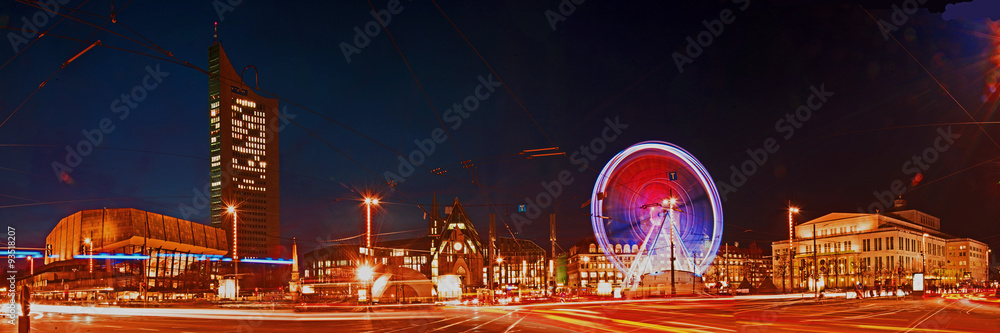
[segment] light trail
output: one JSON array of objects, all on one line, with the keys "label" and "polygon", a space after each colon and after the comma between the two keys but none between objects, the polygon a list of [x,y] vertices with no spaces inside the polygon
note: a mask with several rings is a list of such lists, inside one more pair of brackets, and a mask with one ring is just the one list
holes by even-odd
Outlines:
[{"label": "light trail", "polygon": [[33,312],[45,314],[52,313],[79,315],[133,316],[154,317],[165,317],[181,319],[247,320],[292,321],[339,321],[362,320],[398,320],[418,318],[438,318],[446,316],[443,312],[427,311],[397,311],[382,313],[378,312],[368,313],[297,313],[290,310],[245,310],[223,309],[194,309],[158,308],[107,308],[80,306],[42,305],[32,305]]}]

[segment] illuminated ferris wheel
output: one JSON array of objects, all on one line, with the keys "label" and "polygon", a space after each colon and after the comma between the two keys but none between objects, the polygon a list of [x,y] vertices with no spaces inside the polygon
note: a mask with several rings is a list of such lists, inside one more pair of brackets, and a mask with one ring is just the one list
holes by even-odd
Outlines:
[{"label": "illuminated ferris wheel", "polygon": [[596,239],[606,257],[624,276],[623,287],[636,289],[643,274],[673,270],[691,272],[700,277],[712,262],[720,245],[723,228],[721,201],[712,179],[700,162],[680,147],[663,141],[647,141],[633,145],[613,157],[599,174],[591,199],[592,223]]}]

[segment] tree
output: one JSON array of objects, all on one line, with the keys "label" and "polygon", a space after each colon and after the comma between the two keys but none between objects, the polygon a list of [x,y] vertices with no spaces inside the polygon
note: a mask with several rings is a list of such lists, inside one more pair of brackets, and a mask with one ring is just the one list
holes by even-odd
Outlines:
[{"label": "tree", "polygon": [[788,266],[787,255],[778,254],[774,256],[775,260],[772,273],[780,275],[782,283],[782,292],[786,292],[786,278],[788,270]]}]

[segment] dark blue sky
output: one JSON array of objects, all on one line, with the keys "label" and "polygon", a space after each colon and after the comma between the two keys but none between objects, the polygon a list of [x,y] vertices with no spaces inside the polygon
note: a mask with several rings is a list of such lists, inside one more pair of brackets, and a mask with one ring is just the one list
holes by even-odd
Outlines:
[{"label": "dark blue sky", "polygon": [[[363,211],[356,200],[361,190],[381,191],[386,201],[376,218],[384,233],[426,228],[416,202],[428,204],[433,192],[446,204],[459,197],[484,235],[489,203],[515,205],[545,190],[540,184],[570,169],[574,180],[544,213],[559,211],[560,244],[565,248],[591,232],[585,207],[597,173],[578,170],[566,157],[485,162],[493,157],[556,145],[569,154],[600,136],[608,118],[629,126],[590,163],[597,171],[618,151],[646,139],[677,143],[699,158],[717,182],[732,183],[730,166],[740,167],[770,137],[781,146],[725,201],[726,241],[786,238],[785,209],[788,199],[803,207],[802,221],[831,212],[866,210],[896,181],[911,183],[913,155],[922,155],[949,126],[941,123],[1000,120],[988,84],[996,82],[993,33],[984,17],[943,20],[936,2],[911,14],[895,16],[888,2],[860,7],[856,1],[835,1],[814,5],[788,5],[781,1],[718,1],[671,7],[661,2],[623,5],[616,2],[591,0],[578,5],[552,28],[545,11],[559,12],[560,1],[484,2],[437,2],[468,40],[468,44],[432,2],[403,0],[387,26],[396,43],[382,30],[347,63],[340,43],[354,44],[355,30],[373,20],[367,1],[303,2],[239,2],[220,16],[210,1],[114,3],[117,23],[106,23],[112,2],[67,0],[59,12],[130,38],[136,43],[75,20],[49,17],[41,29],[53,29],[15,57],[9,34],[22,32],[4,28],[0,60],[14,59],[0,70],[0,116],[5,118],[28,99],[0,129],[0,214],[0,221],[18,228],[22,244],[40,246],[57,220],[81,209],[133,207],[179,217],[208,180],[207,76],[202,71],[111,47],[169,58],[136,42],[149,41],[196,67],[206,68],[214,21],[219,21],[219,38],[235,67],[256,66],[261,89],[347,125],[351,131],[291,103],[281,102],[294,121],[345,153],[350,159],[293,123],[281,132],[282,235],[309,240],[347,237],[358,233]],[[942,218],[943,231],[959,236],[985,238],[1000,247],[1000,159],[1000,149],[984,132],[1000,139],[999,125],[949,125],[958,138],[921,172],[922,182],[904,194],[911,206]],[[427,140],[454,103],[462,103],[493,71],[505,82],[449,132],[463,158],[449,141],[437,145],[423,166],[448,170],[446,177],[427,174],[424,168],[394,191],[386,191],[381,174],[398,170],[398,155],[353,130],[406,155],[419,149],[414,140]],[[71,173],[71,185],[57,180],[51,163],[66,161],[66,145],[76,145],[106,117],[114,127]],[[673,53],[684,54],[689,43],[726,9],[734,19],[679,71]],[[112,105],[124,93],[131,93],[155,67],[168,74],[124,117]],[[834,93],[787,137],[789,122],[778,123],[808,101],[813,87]],[[0,3],[0,25],[20,29],[39,10],[24,4],[5,0]],[[546,244],[547,217],[539,217],[518,235]],[[103,42],[64,67],[28,98],[39,85],[86,44],[55,36]],[[479,161],[478,178],[483,188],[470,184],[471,174],[458,163],[462,158]],[[897,26],[887,41],[871,16]],[[207,206],[187,218],[207,224]],[[376,10],[386,9],[387,1],[372,0]],[[412,76],[396,46],[414,71]]]}]

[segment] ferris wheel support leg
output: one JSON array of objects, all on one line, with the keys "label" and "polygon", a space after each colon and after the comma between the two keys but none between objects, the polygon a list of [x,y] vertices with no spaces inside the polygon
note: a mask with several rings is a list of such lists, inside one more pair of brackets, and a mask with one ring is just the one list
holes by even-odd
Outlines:
[{"label": "ferris wheel support leg", "polygon": [[652,256],[652,252],[655,247],[656,242],[663,230],[664,223],[660,223],[653,228],[646,236],[630,266],[629,270],[626,277],[626,285],[628,285],[632,291],[636,291],[639,284],[641,275],[643,271],[647,270],[651,271],[652,263],[649,261]]}]

